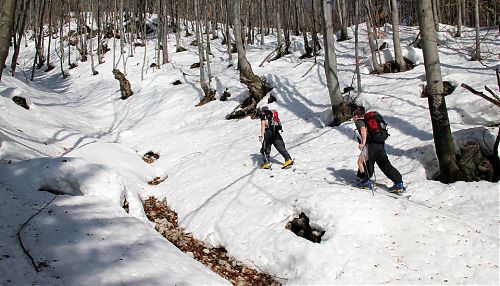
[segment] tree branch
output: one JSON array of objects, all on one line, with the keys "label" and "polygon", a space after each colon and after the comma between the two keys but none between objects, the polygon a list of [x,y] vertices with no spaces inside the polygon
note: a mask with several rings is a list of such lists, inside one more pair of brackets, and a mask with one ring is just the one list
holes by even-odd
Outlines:
[{"label": "tree branch", "polygon": [[500,97],[495,94],[492,90],[485,85],[485,89],[492,94],[492,95],[495,99],[500,101]]},{"label": "tree branch", "polygon": [[500,92],[500,71],[497,67],[496,72],[497,82],[499,90]]},{"label": "tree branch", "polygon": [[42,270],[39,268],[39,264],[36,263],[34,259],[24,245],[21,238],[21,234],[20,234],[23,230],[35,216],[36,216],[53,202],[57,197],[58,196],[54,196],[48,203],[34,214],[26,221],[25,221],[19,229],[17,233],[17,237],[21,247],[22,248],[24,253],[30,258],[30,260],[36,271],[36,272],[40,272]]},{"label": "tree branch", "polygon": [[464,83],[462,83],[461,86],[462,87],[468,90],[472,93],[479,96],[488,101],[500,107],[500,100],[497,100],[493,98],[491,98],[486,95],[482,92],[477,91],[471,87]]}]

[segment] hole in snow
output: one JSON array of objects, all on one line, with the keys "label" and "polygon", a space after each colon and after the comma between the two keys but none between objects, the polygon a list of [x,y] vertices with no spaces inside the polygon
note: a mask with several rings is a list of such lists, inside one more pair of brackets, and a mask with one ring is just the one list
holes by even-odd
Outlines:
[{"label": "hole in snow", "polygon": [[175,80],[177,81],[172,82],[172,85],[179,85],[183,83],[179,80]]},{"label": "hole in snow", "polygon": [[24,97],[18,96],[14,96],[12,99],[16,104],[28,110],[30,109],[29,105],[28,105],[27,101]]},{"label": "hole in snow", "polygon": [[124,200],[122,208],[128,213],[129,213],[129,204],[126,198],[124,198]]},{"label": "hole in snow", "polygon": [[143,155],[142,159],[146,162],[150,164],[156,161],[160,157],[159,154],[152,152],[154,151],[150,151]]},{"label": "hole in snow", "polygon": [[301,212],[298,218],[293,219],[286,224],[285,228],[290,230],[298,236],[306,239],[316,243],[320,243],[321,239],[325,232],[322,228],[316,225],[311,225],[309,219],[305,213]]},{"label": "hole in snow", "polygon": [[55,195],[64,195],[65,193],[61,191],[54,188],[47,186],[45,186],[38,189],[38,191],[47,192],[51,193]]},{"label": "hole in snow", "polygon": [[[402,71],[395,61],[390,61],[380,65],[381,66],[381,70],[380,71],[374,70],[370,73],[372,74],[376,74],[397,73]],[[405,67],[403,71],[408,71],[414,69],[415,65],[412,61],[406,58],[403,58]]]}]

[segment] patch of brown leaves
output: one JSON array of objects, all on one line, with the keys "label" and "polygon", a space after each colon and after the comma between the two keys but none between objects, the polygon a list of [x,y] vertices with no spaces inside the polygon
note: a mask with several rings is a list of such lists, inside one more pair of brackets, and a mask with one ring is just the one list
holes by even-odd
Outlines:
[{"label": "patch of brown leaves", "polygon": [[259,272],[228,256],[227,251],[223,248],[215,248],[211,246],[193,238],[191,234],[185,232],[178,224],[177,214],[169,208],[165,199],[160,201],[153,197],[149,197],[144,203],[144,208],[149,220],[153,222],[157,231],[159,232],[177,247],[184,252],[189,254],[209,268],[235,285],[239,286],[248,285],[277,286],[282,284],[275,279],[270,275]]}]

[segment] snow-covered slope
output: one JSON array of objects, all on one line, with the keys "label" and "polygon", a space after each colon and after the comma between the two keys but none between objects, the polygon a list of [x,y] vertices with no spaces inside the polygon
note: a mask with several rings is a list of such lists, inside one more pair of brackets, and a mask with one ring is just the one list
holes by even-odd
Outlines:
[{"label": "snow-covered slope", "polygon": [[[384,186],[392,183],[376,168],[377,188],[375,194],[349,186],[356,174],[357,146],[353,122],[347,122],[338,127],[326,127],[332,118],[321,55],[316,59],[299,59],[302,51],[301,37],[293,38],[293,53],[281,59],[258,66],[275,45],[274,37],[266,37],[266,44],[248,46],[247,54],[255,73],[264,77],[274,88],[271,92],[278,100],[269,107],[279,110],[284,128],[283,136],[295,163],[290,170],[281,170],[282,157],[272,149],[273,170],[260,170],[259,122],[249,118],[229,121],[224,119],[249,93],[240,81],[234,64],[231,68],[220,40],[212,40],[212,85],[220,96],[226,87],[232,95],[227,102],[215,101],[195,108],[202,96],[199,84],[199,71],[188,67],[198,61],[196,49],[169,55],[171,62],[158,69],[148,68],[141,82],[143,48],[136,48],[135,56],[127,60],[127,75],[135,94],[125,101],[119,99],[118,83],[112,76],[112,52],[106,53],[106,63],[97,66],[98,75],[92,76],[89,61],[69,71],[71,77],[63,79],[58,68],[49,72],[37,71],[34,82],[26,83],[21,71],[14,78],[4,74],[0,88],[0,209],[2,227],[0,249],[0,284],[127,284],[189,285],[220,284],[226,282],[160,237],[145,219],[139,200],[152,195],[166,199],[179,216],[179,223],[197,238],[227,249],[229,255],[278,277],[286,284],[499,284],[499,184],[484,182],[444,184],[430,180],[438,172],[427,100],[420,97],[425,79],[421,50],[404,47],[405,56],[417,64],[413,70],[398,74],[370,75],[369,50],[363,33],[361,40],[364,62],[362,79],[363,91],[356,99],[368,109],[378,110],[390,125],[390,135],[386,148],[390,159],[403,175],[411,199],[395,199],[384,195]],[[459,87],[446,97],[452,129],[457,141],[474,135],[490,153],[498,127],[484,127],[500,121],[499,108]],[[456,52],[455,45],[465,45],[474,35],[465,33],[463,40],[450,38],[439,48],[444,79],[458,85],[464,82],[478,89],[497,86],[493,67],[499,67],[499,59],[491,57],[484,62],[489,68]],[[285,228],[286,223],[303,211],[308,215],[313,225],[326,231],[321,243],[316,244],[298,237]],[[354,66],[354,39],[336,44],[341,87],[352,85]],[[419,31],[413,27],[402,27],[403,45],[409,43]],[[491,32],[487,34],[489,50],[498,52],[499,35]],[[148,165],[140,159],[149,150],[161,155],[155,163]],[[31,110],[23,109],[10,100],[15,95],[27,98]],[[36,272],[29,258],[22,250],[17,234],[41,271]],[[156,177],[168,178],[162,183],[153,187],[146,183]],[[20,56],[27,62],[34,54],[26,48]],[[52,189],[67,194],[57,196],[40,190]],[[155,60],[149,44],[147,66]],[[129,214],[122,207],[125,198],[129,204]],[[386,49],[383,56],[389,60],[393,55]],[[168,50],[175,49],[173,38]],[[184,84],[172,85],[178,79]]]}]

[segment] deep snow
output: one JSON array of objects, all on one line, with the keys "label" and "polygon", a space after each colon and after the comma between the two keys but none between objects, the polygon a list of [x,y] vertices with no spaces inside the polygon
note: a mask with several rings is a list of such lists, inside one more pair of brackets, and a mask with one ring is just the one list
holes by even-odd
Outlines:
[{"label": "deep snow", "polygon": [[[278,277],[283,284],[499,284],[499,184],[486,182],[444,184],[430,180],[438,172],[427,100],[420,97],[425,80],[422,51],[408,46],[403,49],[404,55],[416,63],[414,70],[397,74],[370,75],[371,66],[364,27],[360,25],[363,62],[362,71],[363,92],[356,99],[368,109],[379,111],[390,125],[390,135],[386,148],[390,159],[403,175],[411,199],[395,199],[384,195],[383,186],[392,183],[376,168],[377,191],[373,193],[349,186],[354,179],[358,152],[353,122],[347,122],[338,127],[326,127],[332,119],[321,54],[317,59],[298,59],[303,51],[300,37],[293,38],[293,53],[281,59],[258,66],[275,45],[274,37],[268,36],[264,45],[257,43],[248,47],[247,55],[255,73],[264,77],[274,88],[271,93],[279,100],[269,106],[278,110],[284,126],[283,136],[295,163],[290,170],[281,170],[282,157],[273,149],[271,171],[260,170],[259,121],[248,118],[229,121],[224,119],[249,93],[239,81],[235,63],[230,67],[220,39],[212,41],[211,68],[214,76],[212,84],[220,96],[227,86],[232,95],[227,102],[215,101],[200,107],[195,107],[201,98],[198,69],[188,69],[197,60],[197,48],[187,45],[193,39],[183,38],[187,52],[169,54],[171,62],[158,69],[148,68],[144,80],[140,80],[144,48],[136,47],[134,57],[127,58],[127,75],[135,94],[125,101],[119,99],[118,83],[112,76],[112,51],[105,55],[105,63],[97,66],[98,75],[92,77],[90,60],[69,71],[70,77],[63,80],[58,67],[47,73],[36,71],[35,80],[26,82],[22,70],[27,73],[34,53],[32,41],[22,52],[16,78],[4,73],[0,87],[0,211],[1,215],[0,248],[0,285],[40,284],[45,285],[170,285],[229,284],[221,278],[161,237],[145,217],[140,200],[151,196],[166,199],[179,216],[179,223],[196,238],[227,249],[229,255]],[[498,108],[458,86],[463,82],[479,90],[497,87],[494,69],[499,67],[499,32],[484,29],[484,48],[491,52],[484,64],[468,61],[468,56],[457,52],[455,48],[473,44],[473,29],[457,40],[444,31],[441,35],[440,56],[443,78],[459,87],[446,98],[451,125],[456,141],[476,137],[490,154],[499,127],[487,127],[500,121]],[[326,231],[322,243],[316,244],[298,237],[285,228],[285,223],[304,211],[314,225]],[[340,87],[351,86],[354,68],[354,39],[336,44]],[[403,46],[411,42],[418,32],[416,27],[401,27]],[[31,110],[22,109],[11,100],[15,95],[27,98]],[[150,165],[140,159],[148,151],[159,153],[159,160]],[[147,66],[154,61],[154,38],[147,45]],[[18,242],[18,231],[23,244],[39,268],[38,273]],[[392,57],[389,33],[385,39],[390,45],[382,56],[389,61]],[[167,179],[155,187],[146,183],[157,176]],[[58,190],[66,195],[55,195],[40,190]],[[129,204],[129,214],[122,208],[125,197]],[[168,51],[175,51],[173,34]],[[171,85],[178,79],[184,84]]]}]

